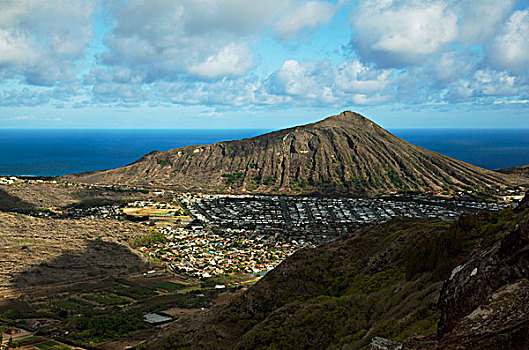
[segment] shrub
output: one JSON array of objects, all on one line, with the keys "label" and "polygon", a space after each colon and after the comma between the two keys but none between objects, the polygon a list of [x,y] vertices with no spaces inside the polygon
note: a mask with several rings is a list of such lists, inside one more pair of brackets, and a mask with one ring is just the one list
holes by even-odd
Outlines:
[{"label": "shrub", "polygon": [[230,173],[226,173],[222,174],[222,177],[225,178],[226,181],[228,185],[235,185],[235,184],[239,185],[242,183],[240,183],[242,179],[244,174],[240,171],[235,171],[237,172]]},{"label": "shrub", "polygon": [[160,232],[156,231],[151,232],[151,233],[141,236],[135,238],[130,241],[131,246],[135,247],[139,247],[144,246],[149,247],[154,244],[159,243],[164,243],[166,242],[166,238],[164,234]]}]

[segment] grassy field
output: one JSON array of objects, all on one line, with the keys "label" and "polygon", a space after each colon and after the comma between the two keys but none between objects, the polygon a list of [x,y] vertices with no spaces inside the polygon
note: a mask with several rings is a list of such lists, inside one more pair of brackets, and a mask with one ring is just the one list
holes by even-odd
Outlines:
[{"label": "grassy field", "polygon": [[191,217],[186,214],[180,207],[165,208],[147,207],[141,208],[131,207],[123,208],[123,214],[136,217],[147,217],[152,220],[171,221],[176,220],[180,222],[188,222],[192,221]]},{"label": "grassy field", "polygon": [[158,283],[151,284],[152,287],[169,291],[174,291],[179,290],[187,286],[178,283],[170,282],[160,282]]},{"label": "grassy field", "polygon": [[105,306],[111,306],[128,304],[132,302],[131,298],[116,295],[111,293],[103,292],[99,292],[101,293],[96,293],[84,295],[83,296],[84,299],[91,300],[96,302]]},{"label": "grassy field", "polygon": [[65,350],[69,349],[69,348],[61,344],[57,343],[53,341],[48,341],[41,343],[33,345],[39,349],[46,350]]}]

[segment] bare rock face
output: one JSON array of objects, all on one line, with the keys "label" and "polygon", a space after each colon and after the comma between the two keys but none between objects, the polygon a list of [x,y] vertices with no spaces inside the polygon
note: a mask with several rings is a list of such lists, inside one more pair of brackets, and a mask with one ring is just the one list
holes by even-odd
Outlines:
[{"label": "bare rock face", "polygon": [[366,350],[398,350],[402,349],[402,344],[398,342],[392,341],[388,339],[380,337],[374,337],[366,348]]},{"label": "bare rock face", "polygon": [[393,135],[368,119],[356,113],[347,111],[315,123],[277,131],[248,139],[204,145],[189,146],[164,152],[151,152],[134,163],[118,169],[65,176],[64,178],[72,181],[94,183],[118,183],[142,186],[163,186],[181,190],[244,193],[304,194],[313,193],[346,193],[358,195],[384,194],[401,191],[433,192],[448,191],[456,192],[471,188],[485,191],[512,185],[515,177],[480,168],[413,145]]},{"label": "bare rock face", "polygon": [[451,332],[441,339],[440,348],[496,349],[527,349],[529,345],[529,280],[524,278],[505,285],[490,294],[485,301],[470,313],[460,319]]},{"label": "bare rock face", "polygon": [[[439,348],[453,348],[492,349],[496,348],[527,349],[529,344],[529,213],[525,213],[516,224],[513,230],[491,249],[475,256],[465,264],[455,267],[442,289],[439,301],[441,316],[438,329]],[[527,199],[520,206],[518,210],[523,210],[527,205]]]}]

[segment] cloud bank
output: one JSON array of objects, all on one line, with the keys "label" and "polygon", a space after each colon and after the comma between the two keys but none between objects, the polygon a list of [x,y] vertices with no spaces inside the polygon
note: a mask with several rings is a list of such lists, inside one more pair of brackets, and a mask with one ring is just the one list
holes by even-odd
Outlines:
[{"label": "cloud bank", "polygon": [[[22,0],[0,2],[0,102],[3,106],[70,105],[75,107],[113,105],[133,108],[140,105],[201,105],[224,109],[246,108],[333,107],[386,104],[407,106],[466,103],[496,106],[529,99],[529,10],[527,4],[509,0],[363,0],[353,3],[346,1],[271,0],[258,2],[246,0],[118,0],[107,2],[92,0]],[[330,51],[328,47],[335,37],[344,32],[349,36]]]}]

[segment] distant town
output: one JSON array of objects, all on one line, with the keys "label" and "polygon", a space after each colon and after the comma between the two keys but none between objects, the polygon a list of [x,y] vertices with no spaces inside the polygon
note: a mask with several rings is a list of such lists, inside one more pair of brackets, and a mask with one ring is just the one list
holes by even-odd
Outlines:
[{"label": "distant town", "polygon": [[[200,278],[241,273],[261,276],[299,249],[319,245],[362,226],[387,221],[394,217],[456,219],[460,214],[485,210],[495,211],[515,206],[512,201],[495,202],[414,195],[396,195],[385,198],[356,198],[292,196],[236,195],[178,193],[162,190],[149,190],[127,186],[64,183],[64,186],[104,187],[115,191],[150,191],[150,200],[140,200],[119,204],[82,207],[52,208],[31,214],[41,217],[86,220],[103,219],[126,220],[141,222],[164,236],[164,240],[152,241],[137,247],[146,256],[165,265],[169,271],[186,276]],[[1,184],[11,184],[21,181],[45,182],[45,180],[21,180],[14,177],[1,179]],[[511,198],[504,199],[518,199],[514,192]]]}]

